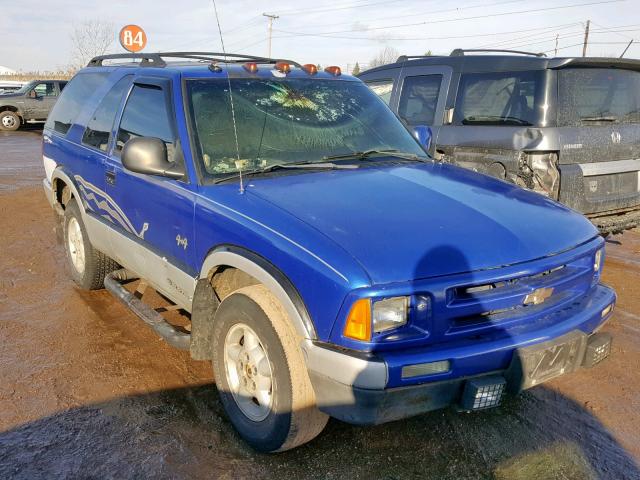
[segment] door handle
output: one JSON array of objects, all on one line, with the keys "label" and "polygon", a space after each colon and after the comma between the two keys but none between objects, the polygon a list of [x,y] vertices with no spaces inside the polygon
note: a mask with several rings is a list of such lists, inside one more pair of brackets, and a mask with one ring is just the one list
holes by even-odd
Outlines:
[{"label": "door handle", "polygon": [[105,174],[106,183],[112,186],[114,186],[116,182],[116,172],[114,171],[106,171]]}]

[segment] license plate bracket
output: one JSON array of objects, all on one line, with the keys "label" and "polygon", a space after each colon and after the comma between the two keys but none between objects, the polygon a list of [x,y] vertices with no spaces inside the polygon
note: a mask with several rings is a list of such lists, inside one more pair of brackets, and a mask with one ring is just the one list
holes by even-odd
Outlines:
[{"label": "license plate bracket", "polygon": [[571,332],[563,336],[549,341],[515,350],[511,365],[508,370],[508,375],[510,390],[519,391],[530,388],[559,376],[573,371],[580,366],[585,353],[587,342],[587,335],[581,332]]}]

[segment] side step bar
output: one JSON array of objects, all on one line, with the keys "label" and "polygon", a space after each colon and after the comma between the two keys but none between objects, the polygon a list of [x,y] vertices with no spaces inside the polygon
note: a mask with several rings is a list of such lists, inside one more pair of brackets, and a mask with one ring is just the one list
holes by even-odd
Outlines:
[{"label": "side step bar", "polygon": [[109,274],[105,277],[104,282],[105,288],[115,297],[138,316],[169,344],[174,347],[183,350],[189,350],[191,335],[180,331],[170,324],[155,310],[144,303],[132,293],[125,289],[121,282],[129,280],[136,280],[140,277],[125,269],[120,269]]}]

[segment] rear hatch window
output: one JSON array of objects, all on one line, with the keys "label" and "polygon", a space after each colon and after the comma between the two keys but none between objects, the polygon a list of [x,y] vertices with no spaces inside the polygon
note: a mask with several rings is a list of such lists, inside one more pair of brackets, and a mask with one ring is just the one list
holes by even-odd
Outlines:
[{"label": "rear hatch window", "polygon": [[640,72],[630,70],[594,68],[573,68],[558,70],[558,126],[586,126],[595,124],[640,123]]}]

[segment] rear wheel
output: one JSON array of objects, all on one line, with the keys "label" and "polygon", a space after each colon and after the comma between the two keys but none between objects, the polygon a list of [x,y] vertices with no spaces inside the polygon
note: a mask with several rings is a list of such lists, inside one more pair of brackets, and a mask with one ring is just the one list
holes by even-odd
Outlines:
[{"label": "rear wheel", "polygon": [[0,130],[9,131],[13,131],[17,130],[20,126],[21,122],[20,118],[15,112],[9,111],[0,112]]},{"label": "rear wheel", "polygon": [[255,285],[239,289],[224,299],[216,311],[213,333],[213,365],[217,384],[224,407],[232,423],[243,439],[255,449],[265,452],[284,451],[308,442],[320,433],[326,424],[328,417],[317,409],[313,390],[307,372],[302,352],[298,344],[298,338],[280,304],[263,285]]},{"label": "rear wheel", "polygon": [[107,274],[119,268],[118,264],[98,250],[94,249],[90,242],[81,217],[80,211],[75,199],[71,199],[66,205],[64,217],[63,239],[72,278],[78,286],[86,290],[100,289],[104,287],[104,279]]}]

